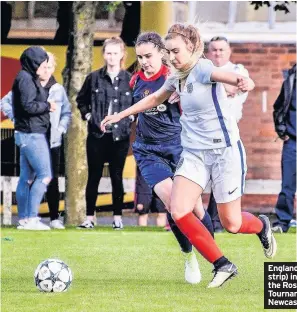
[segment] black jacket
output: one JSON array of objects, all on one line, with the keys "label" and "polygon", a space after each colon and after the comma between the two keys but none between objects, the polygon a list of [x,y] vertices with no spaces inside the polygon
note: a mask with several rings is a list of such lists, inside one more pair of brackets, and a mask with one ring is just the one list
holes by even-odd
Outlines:
[{"label": "black jacket", "polygon": [[287,134],[286,123],[287,114],[290,106],[292,95],[294,79],[296,79],[296,64],[289,70],[287,79],[283,82],[280,94],[274,104],[273,119],[274,117],[275,130],[280,138],[284,138]]},{"label": "black jacket", "polygon": [[[99,138],[103,136],[100,126],[101,121],[107,116],[110,103],[112,103],[113,113],[121,112],[132,105],[132,97],[131,90],[129,85],[131,74],[125,70],[121,70],[115,79],[113,85],[109,76],[106,71],[106,67],[105,67],[93,72],[87,76],[83,85],[77,97],[78,109],[79,109],[83,120],[86,120],[86,114],[91,113],[91,118],[88,123],[88,133]],[[128,118],[124,118],[119,122],[111,126],[114,141],[118,141],[128,139],[131,131],[130,127],[132,121]]]},{"label": "black jacket", "polygon": [[47,53],[42,49],[38,47],[30,47],[23,52],[20,59],[22,70],[17,75],[13,84],[12,90],[13,98],[13,108],[15,119],[15,130],[28,133],[46,133],[49,126],[50,119],[49,114],[50,108],[45,91],[42,87],[38,78],[36,72],[41,63],[48,59]]}]

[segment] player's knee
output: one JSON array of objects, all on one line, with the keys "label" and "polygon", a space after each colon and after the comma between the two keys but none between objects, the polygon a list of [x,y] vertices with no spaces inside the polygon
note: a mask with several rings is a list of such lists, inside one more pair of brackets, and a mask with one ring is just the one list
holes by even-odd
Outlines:
[{"label": "player's knee", "polygon": [[233,223],[229,223],[227,224],[223,224],[224,227],[227,232],[234,234],[238,233],[239,230],[241,225],[239,224]]},{"label": "player's knee", "polygon": [[177,220],[182,219],[180,218],[184,217],[185,213],[181,211],[175,210],[171,210],[171,215],[174,221]]}]

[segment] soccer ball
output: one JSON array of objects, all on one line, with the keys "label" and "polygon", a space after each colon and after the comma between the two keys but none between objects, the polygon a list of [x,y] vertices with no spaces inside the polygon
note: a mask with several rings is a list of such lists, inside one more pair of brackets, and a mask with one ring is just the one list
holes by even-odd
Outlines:
[{"label": "soccer ball", "polygon": [[67,290],[70,286],[72,281],[72,273],[70,269],[63,261],[56,259],[47,259],[39,264],[35,271],[34,276],[35,285],[40,291],[45,292],[63,292]]}]

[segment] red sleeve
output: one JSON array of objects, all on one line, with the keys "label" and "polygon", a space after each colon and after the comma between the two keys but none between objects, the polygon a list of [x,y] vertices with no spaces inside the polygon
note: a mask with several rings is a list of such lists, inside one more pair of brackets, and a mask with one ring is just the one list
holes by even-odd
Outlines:
[{"label": "red sleeve", "polygon": [[133,89],[135,85],[138,75],[138,71],[137,73],[133,74],[133,76],[132,76],[130,81],[129,84],[130,88]]}]

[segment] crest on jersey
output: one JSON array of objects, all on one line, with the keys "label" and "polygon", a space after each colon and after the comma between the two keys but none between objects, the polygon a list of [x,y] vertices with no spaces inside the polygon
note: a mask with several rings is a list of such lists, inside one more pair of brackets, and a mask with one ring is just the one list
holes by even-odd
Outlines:
[{"label": "crest on jersey", "polygon": [[151,92],[151,91],[147,89],[143,91],[142,97],[144,98],[148,96]]},{"label": "crest on jersey", "polygon": [[193,85],[194,84],[190,83],[189,84],[188,83],[186,87],[187,89],[187,93],[192,93],[193,91]]},{"label": "crest on jersey", "polygon": [[157,110],[160,112],[164,112],[168,109],[167,108],[165,104],[161,104],[157,106]]}]

